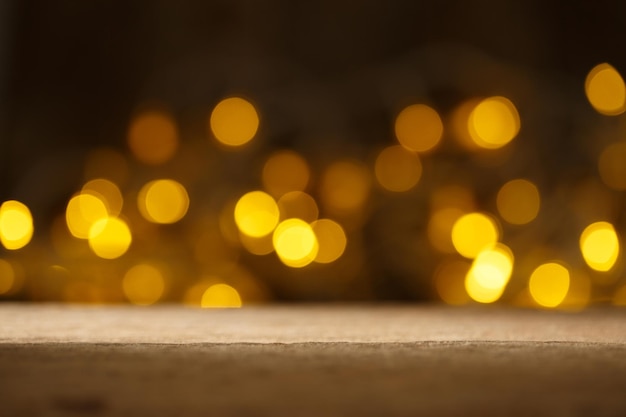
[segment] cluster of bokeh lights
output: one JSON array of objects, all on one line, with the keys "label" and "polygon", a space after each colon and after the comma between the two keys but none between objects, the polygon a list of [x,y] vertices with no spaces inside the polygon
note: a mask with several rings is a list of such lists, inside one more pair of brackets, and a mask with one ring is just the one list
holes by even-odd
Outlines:
[{"label": "cluster of bokeh lights", "polygon": [[[65,277],[75,265],[115,262],[119,294],[111,299],[143,306],[176,299],[198,307],[240,307],[262,292],[257,278],[239,262],[241,251],[255,257],[272,259],[289,270],[317,269],[323,275],[362,244],[363,230],[376,188],[386,200],[402,194],[424,193],[419,186],[430,173],[426,164],[449,137],[465,152],[484,154],[510,146],[524,127],[514,100],[501,96],[466,99],[444,117],[428,103],[413,103],[397,111],[389,128],[396,140],[376,152],[371,162],[349,157],[333,159],[320,168],[295,149],[273,149],[264,157],[253,187],[228,196],[216,210],[199,204],[198,191],[183,175],[169,177],[167,167],[185,145],[174,115],[166,106],[149,102],[138,110],[129,123],[127,142],[130,155],[140,167],[149,167],[133,178],[125,155],[107,148],[93,153],[85,163],[86,182],[66,203],[63,216],[51,226],[50,238],[61,262],[51,262],[44,276]],[[429,209],[422,233],[439,259],[430,275],[436,294],[447,304],[494,303],[510,292],[507,301],[521,306],[582,308],[593,301],[592,288],[596,283],[615,284],[621,267],[621,236],[613,218],[595,218],[578,231],[577,254],[580,265],[553,248],[535,248],[532,241],[524,243],[527,253],[519,253],[520,242],[508,240],[507,230],[521,230],[536,223],[546,206],[540,185],[529,178],[515,177],[502,182],[493,198],[493,211],[476,203],[475,191],[464,182],[439,184],[428,194]],[[219,101],[207,115],[206,133],[217,146],[216,152],[231,154],[248,149],[250,143],[260,139],[261,113],[249,98],[233,96]],[[0,205],[0,241],[8,253],[0,262],[0,294],[11,296],[25,286],[23,258],[7,256],[25,249],[34,235],[34,221],[28,206],[12,199]],[[626,88],[619,71],[604,62],[590,71],[584,84],[587,100],[601,116],[620,116],[626,109]],[[618,192],[626,190],[626,142],[613,142],[599,152],[597,172],[602,187]],[[195,236],[194,256],[198,263],[208,262],[210,267],[173,295],[179,270],[190,271],[169,258],[185,236]],[[63,291],[65,301],[106,301],[108,297],[89,297],[86,283],[74,282]],[[626,286],[615,285],[613,303],[626,305]],[[211,229],[196,230],[203,221],[213,225]],[[170,239],[163,250],[159,239]]]}]

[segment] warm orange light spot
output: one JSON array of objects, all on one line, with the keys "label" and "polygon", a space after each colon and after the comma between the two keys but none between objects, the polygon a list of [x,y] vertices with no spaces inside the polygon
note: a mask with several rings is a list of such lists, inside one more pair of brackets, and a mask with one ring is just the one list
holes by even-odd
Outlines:
[{"label": "warm orange light spot", "polygon": [[508,182],[501,187],[497,195],[497,207],[500,214],[504,220],[512,224],[520,225],[528,223],[535,219],[539,211],[540,205],[540,195],[536,186],[530,181],[523,179],[516,179]]},{"label": "warm orange light spot", "polygon": [[239,237],[241,245],[249,252],[255,255],[266,255],[272,253],[274,250],[271,234],[259,237],[255,237],[249,236],[243,233],[239,233]]},{"label": "warm orange light spot", "polygon": [[407,150],[401,146],[397,145],[388,147],[382,150],[378,156],[375,163],[375,174],[377,179],[381,186],[390,191],[399,192],[408,191],[418,183],[422,173],[422,166],[419,157],[415,154]]},{"label": "warm orange light spot", "polygon": [[123,197],[121,192],[117,185],[110,181],[102,178],[98,178],[89,181],[82,187],[81,194],[91,194],[99,198],[106,205],[107,211],[110,215],[117,215],[121,212],[123,204]]},{"label": "warm orange light spot", "polygon": [[240,146],[246,144],[256,135],[259,125],[259,116],[254,106],[248,101],[239,97],[231,97],[223,100],[216,105],[212,112],[209,120],[210,128],[214,136],[220,143],[230,146]]},{"label": "warm orange light spot", "polygon": [[319,247],[317,238],[311,226],[307,223],[299,219],[287,219],[279,224],[273,234],[273,243],[275,251],[279,258],[285,265],[296,268],[304,267],[310,263],[316,258]]},{"label": "warm orange light spot", "polygon": [[616,69],[607,63],[602,63],[593,68],[586,77],[585,84],[585,90],[588,100],[595,110],[604,115],[618,115],[622,113],[626,110],[626,86],[622,77]]},{"label": "warm orange light spot", "polygon": [[16,280],[16,275],[13,267],[10,262],[0,258],[0,295],[9,293],[12,289]]},{"label": "warm orange light spot", "polygon": [[321,219],[312,223],[311,226],[315,234],[319,246],[317,254],[314,260],[319,263],[331,263],[338,259],[345,251],[347,244],[347,237],[341,225],[334,221],[329,219]]},{"label": "warm orange light spot", "polygon": [[288,218],[298,218],[310,223],[314,221],[318,218],[319,210],[315,201],[309,194],[299,191],[293,191],[285,194],[279,199],[277,203],[280,211],[280,218],[284,220]]},{"label": "warm orange light spot", "polygon": [[122,283],[123,290],[126,297],[131,303],[138,305],[151,305],[158,301],[163,295],[165,287],[165,281],[163,275],[159,269],[149,264],[137,264],[128,270],[124,276]]},{"label": "warm orange light spot", "polygon": [[465,278],[471,266],[470,262],[464,261],[452,261],[441,264],[437,269],[435,273],[434,280],[438,296],[447,304],[454,305],[462,305],[467,303],[471,300],[465,289]]},{"label": "warm orange light spot", "polygon": [[115,217],[108,217],[96,221],[90,228],[88,239],[89,246],[97,256],[106,259],[113,259],[122,256],[128,249],[132,241],[132,236],[129,227],[122,219]]},{"label": "warm orange light spot", "polygon": [[167,224],[175,223],[184,217],[187,212],[189,205],[189,198],[186,190],[184,186],[176,181],[169,179],[158,179],[145,184],[139,192],[137,201],[139,210],[143,217],[154,223]]},{"label": "warm orange light spot", "polygon": [[620,254],[620,248],[619,239],[613,225],[607,222],[596,222],[586,227],[582,233],[579,242],[581,252],[586,263],[594,270],[606,272],[613,268]]},{"label": "warm orange light spot", "polygon": [[242,301],[238,291],[234,288],[226,284],[219,283],[209,286],[204,292],[201,299],[201,308],[238,308],[242,306]]},{"label": "warm orange light spot", "polygon": [[570,282],[570,275],[568,269],[559,263],[553,262],[549,262],[541,265],[535,269],[530,278],[529,283],[529,290],[534,300],[540,305],[544,307],[555,307],[561,304],[568,293]]},{"label": "warm orange light spot", "polygon": [[327,168],[322,176],[320,193],[323,204],[326,209],[334,213],[341,214],[348,214],[361,208],[365,203],[369,196],[371,181],[370,176],[366,168],[362,165],[356,162],[350,161],[340,161],[334,163]]},{"label": "warm orange light spot", "polygon": [[428,106],[421,104],[415,104],[407,107],[400,112],[396,118],[395,123],[395,134],[400,144],[408,150],[416,152],[424,152],[432,149],[440,142],[443,132],[443,124],[439,115],[435,110]]},{"label": "warm orange light spot", "polygon": [[279,208],[274,199],[268,194],[261,191],[252,191],[244,195],[237,201],[234,212],[235,223],[241,232],[249,236],[258,238],[270,234],[274,229],[278,223],[280,215]]},{"label": "warm orange light spot", "polygon": [[506,145],[516,137],[520,128],[520,119],[517,110],[512,102],[504,97],[497,96],[488,98],[480,102],[471,112],[468,122],[468,127],[470,135],[474,142],[482,148],[493,149],[499,148]]},{"label": "warm orange light spot", "polygon": [[33,219],[30,211],[27,206],[20,202],[15,200],[4,201],[0,207],[0,241],[5,248],[11,250],[17,250],[27,245],[30,241],[34,232]]},{"label": "warm orange light spot", "polygon": [[452,241],[454,246],[458,253],[467,258],[475,258],[483,249],[496,243],[499,238],[499,229],[493,218],[485,214],[476,212],[463,215],[456,221],[452,229]]},{"label": "warm orange light spot", "polygon": [[469,296],[474,300],[481,303],[492,303],[498,300],[501,296],[511,276],[513,268],[513,255],[510,249],[504,245],[499,243],[495,245],[484,249],[475,258],[465,280],[465,287]]},{"label": "warm orange light spot", "polygon": [[141,162],[154,165],[163,163],[169,160],[175,153],[179,145],[179,141],[177,128],[172,117],[168,112],[160,110],[148,110],[137,115],[132,121],[129,128],[128,137],[128,144],[134,156]]},{"label": "warm orange light spot", "polygon": [[297,153],[289,150],[282,150],[274,153],[268,158],[263,167],[262,176],[263,185],[266,190],[275,197],[279,197],[288,192],[293,191],[304,191],[310,179],[310,171],[307,163],[305,159]]}]

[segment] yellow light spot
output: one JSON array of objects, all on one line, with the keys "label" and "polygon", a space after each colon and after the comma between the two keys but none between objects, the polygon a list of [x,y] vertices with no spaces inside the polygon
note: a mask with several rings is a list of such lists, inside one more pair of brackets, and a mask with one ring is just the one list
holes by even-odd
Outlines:
[{"label": "yellow light spot", "polygon": [[400,144],[408,150],[416,152],[423,152],[428,151],[435,147],[441,139],[443,132],[443,125],[441,119],[436,111],[430,107],[422,104],[415,104],[407,107],[400,112],[395,121],[395,134]]},{"label": "yellow light spot", "polygon": [[272,235],[270,234],[260,237],[253,237],[240,233],[239,237],[241,245],[249,252],[255,255],[266,255],[272,253],[274,249],[272,238]]},{"label": "yellow light spot", "polygon": [[347,245],[347,237],[342,227],[335,221],[328,219],[321,219],[312,223],[311,226],[317,239],[319,248],[316,256],[314,260],[319,263],[331,263],[338,259],[344,252]]},{"label": "yellow light spot", "polygon": [[494,220],[489,216],[485,214],[475,212],[463,215],[456,221],[452,229],[452,241],[454,246],[458,253],[467,258],[474,258],[485,248],[494,244],[499,240],[499,232],[498,227]]},{"label": "yellow light spot", "polygon": [[623,113],[626,109],[626,86],[623,79],[617,70],[607,63],[602,63],[593,68],[586,77],[585,86],[585,90],[588,100],[595,110],[604,115],[617,115]]},{"label": "yellow light spot", "polygon": [[177,128],[170,114],[167,112],[159,110],[150,110],[141,113],[134,118],[130,125],[128,135],[128,144],[134,156],[141,162],[154,165],[163,163],[171,159],[178,147],[179,141]]},{"label": "yellow light spot", "polygon": [[513,255],[509,248],[499,243],[494,246],[482,250],[476,257],[466,277],[465,286],[468,295],[474,300],[481,303],[492,303],[498,300],[501,296],[511,276],[513,265]]},{"label": "yellow light spot", "polygon": [[273,234],[273,240],[274,248],[280,260],[286,265],[292,267],[303,267],[309,264],[316,258],[319,247],[316,236],[311,226],[307,223],[299,219],[287,219],[279,224]]},{"label": "yellow light spot", "polygon": [[304,191],[310,179],[310,172],[309,167],[305,159],[295,152],[287,150],[282,150],[272,154],[267,160],[264,165],[262,173],[262,179],[264,188],[275,197],[279,197],[288,192],[293,191]]},{"label": "yellow light spot", "polygon": [[0,259],[0,295],[9,293],[13,287],[15,280],[15,272],[11,264],[7,261],[3,259]]},{"label": "yellow light spot", "polygon": [[31,213],[27,206],[20,202],[15,200],[10,200],[4,202],[0,207],[0,241],[5,248],[11,250],[17,250],[27,245],[31,240],[34,230],[33,221]]},{"label": "yellow light spot", "polygon": [[430,242],[434,248],[443,253],[454,253],[455,249],[451,237],[452,230],[455,223],[465,212],[455,207],[449,207],[436,210],[431,216],[427,226],[427,234]]},{"label": "yellow light spot", "polygon": [[252,237],[261,237],[270,234],[274,229],[278,223],[280,215],[278,206],[274,199],[269,195],[261,191],[252,191],[242,196],[236,204],[234,212],[235,223],[241,232]]},{"label": "yellow light spot", "polygon": [[469,121],[473,110],[481,101],[477,99],[470,99],[463,102],[452,112],[450,124],[454,139],[464,148],[470,151],[474,151],[480,148],[472,138],[469,129]]},{"label": "yellow light spot", "polygon": [[115,183],[105,179],[99,178],[87,182],[82,188],[81,193],[84,194],[92,194],[99,198],[103,202],[105,203],[108,213],[115,216],[120,213],[123,205],[123,198],[121,192]]},{"label": "yellow light spot", "polygon": [[620,142],[611,144],[604,149],[599,158],[599,162],[598,166],[600,175],[604,183],[610,188],[618,190],[626,190],[626,162],[626,142]]},{"label": "yellow light spot", "polygon": [[308,223],[315,221],[318,218],[319,210],[315,201],[309,194],[299,191],[292,191],[281,196],[277,203],[280,211],[280,219],[294,218],[298,218],[303,220]]},{"label": "yellow light spot", "polygon": [[66,223],[71,234],[75,237],[85,239],[89,238],[89,232],[93,224],[99,220],[107,218],[109,214],[105,203],[95,195],[90,193],[80,193],[73,196],[68,203],[66,210]]},{"label": "yellow light spot", "polygon": [[124,276],[122,283],[123,290],[125,295],[130,302],[137,305],[151,305],[158,301],[163,295],[165,287],[164,277],[159,269],[149,264],[138,264],[129,269]]},{"label": "yellow light spot", "polygon": [[145,184],[139,192],[137,201],[139,210],[143,217],[151,222],[163,224],[171,224],[176,222],[183,218],[187,212],[189,205],[189,198],[186,189],[182,184],[170,179],[158,179]]},{"label": "yellow light spot", "polygon": [[620,251],[619,239],[613,225],[607,222],[596,222],[586,227],[580,237],[580,249],[586,263],[593,269],[599,271],[609,271],[615,264],[618,258]]},{"label": "yellow light spot", "polygon": [[128,249],[132,241],[132,236],[129,228],[123,220],[115,217],[108,217],[96,221],[91,227],[89,232],[88,243],[93,252],[98,256],[105,259],[112,259],[117,258],[124,254]]},{"label": "yellow light spot", "polygon": [[474,142],[482,148],[495,149],[504,146],[514,139],[518,133],[520,128],[520,121],[518,113],[515,107],[511,101],[503,97],[496,96],[483,100],[475,107],[470,115],[468,122],[468,127],[470,135]]},{"label": "yellow light spot", "polygon": [[375,174],[377,179],[381,186],[390,191],[399,192],[407,191],[412,188],[418,183],[422,173],[422,166],[419,157],[415,154],[406,150],[401,146],[397,145],[388,147],[382,150],[378,156],[375,163]]},{"label": "yellow light spot", "polygon": [[89,153],[86,159],[84,172],[85,178],[91,179],[96,178],[106,178],[117,184],[122,185],[126,184],[129,174],[128,164],[126,158],[119,152],[113,149],[105,148],[97,148]]},{"label": "yellow light spot", "polygon": [[504,220],[512,224],[520,225],[528,223],[535,219],[539,211],[540,205],[540,195],[536,186],[530,181],[523,179],[516,179],[508,182],[501,187],[497,195],[497,207],[500,214]]},{"label": "yellow light spot", "polygon": [[242,301],[240,296],[236,289],[228,285],[220,283],[212,285],[204,291],[201,300],[201,308],[238,308],[242,306]]},{"label": "yellow light spot", "polygon": [[464,261],[453,261],[444,263],[437,268],[434,278],[436,290],[441,300],[450,305],[463,305],[470,301],[470,299],[465,289],[465,278],[471,266],[470,262]]},{"label": "yellow light spot", "polygon": [[321,180],[321,198],[325,208],[331,212],[339,214],[349,214],[361,208],[365,203],[369,196],[371,181],[370,177],[366,168],[357,162],[347,161],[339,161],[329,166],[325,171]]},{"label": "yellow light spot", "polygon": [[535,269],[531,275],[529,282],[529,290],[534,300],[540,305],[544,307],[556,307],[564,300],[568,292],[570,284],[570,275],[568,269],[559,263],[551,262],[540,265]]},{"label": "yellow light spot", "polygon": [[251,140],[256,135],[259,124],[259,117],[255,108],[251,103],[242,98],[236,97],[232,97],[223,100],[216,105],[210,117],[210,127],[215,138],[221,143],[230,146],[240,146],[245,144]]}]

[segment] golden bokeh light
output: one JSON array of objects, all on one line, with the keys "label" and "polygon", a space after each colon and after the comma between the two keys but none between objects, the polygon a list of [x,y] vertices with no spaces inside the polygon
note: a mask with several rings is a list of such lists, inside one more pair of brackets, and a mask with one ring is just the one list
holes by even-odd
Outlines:
[{"label": "golden bokeh light", "polygon": [[443,263],[436,270],[434,276],[434,282],[437,293],[441,300],[450,305],[462,305],[467,303],[471,300],[465,288],[465,279],[471,266],[471,262],[460,260],[456,260]]},{"label": "golden bokeh light", "polygon": [[296,152],[288,150],[281,150],[272,154],[266,161],[263,167],[262,174],[262,180],[264,188],[275,197],[279,197],[288,192],[293,191],[304,191],[309,183],[310,177],[310,169],[305,159]]},{"label": "golden bokeh light", "polygon": [[178,131],[175,123],[172,117],[168,112],[160,110],[148,110],[137,115],[131,122],[128,133],[128,144],[131,151],[138,160],[144,163],[154,165],[161,164],[171,159],[177,150],[179,145]]},{"label": "golden bokeh light", "polygon": [[529,290],[532,297],[538,305],[545,307],[556,307],[562,303],[568,293],[570,282],[570,274],[567,268],[559,263],[555,262],[550,262],[541,265],[532,272],[529,282]]},{"label": "golden bokeh light", "polygon": [[483,249],[496,243],[499,238],[499,229],[497,224],[491,216],[483,213],[474,212],[466,214],[457,219],[453,226],[451,235],[453,244],[458,253],[467,258],[475,258]]},{"label": "golden bokeh light", "polygon": [[221,283],[220,283],[209,286],[203,293],[201,299],[201,308],[238,308],[242,306],[242,300],[237,290],[231,286]]},{"label": "golden bokeh light", "polygon": [[593,108],[600,113],[606,115],[618,115],[622,113],[626,110],[626,86],[622,77],[618,71],[608,63],[603,63],[594,67],[588,74],[585,81],[585,92],[588,99]]},{"label": "golden bokeh light", "polygon": [[255,237],[249,236],[243,233],[239,233],[239,237],[241,245],[249,252],[255,255],[259,255],[260,256],[269,254],[273,252],[274,248],[271,234],[266,235],[261,237]]},{"label": "golden bokeh light", "polygon": [[29,208],[24,204],[15,200],[4,201],[0,207],[0,241],[5,248],[9,250],[14,250],[21,249],[29,243],[34,233],[33,219]]},{"label": "golden bokeh light", "polygon": [[498,211],[503,219],[509,223],[519,225],[527,224],[535,219],[540,209],[540,195],[536,186],[530,181],[523,179],[516,179],[508,182],[501,187],[497,195],[497,205]]},{"label": "golden bokeh light", "polygon": [[309,194],[299,191],[291,191],[281,196],[277,202],[280,212],[280,219],[283,220],[290,218],[298,218],[303,220],[308,223],[315,221],[318,217],[319,211],[317,204],[313,198]]},{"label": "golden bokeh light", "polygon": [[402,146],[396,145],[385,148],[381,151],[376,159],[375,166],[375,175],[380,185],[387,190],[395,192],[402,192],[410,190],[418,183],[422,173],[422,165],[417,154],[408,151]]},{"label": "golden bokeh light", "polygon": [[89,236],[89,232],[94,223],[102,219],[106,219],[109,215],[106,204],[97,196],[91,193],[83,193],[81,192],[73,196],[69,201],[66,208],[66,223],[71,234],[75,237],[86,240]]},{"label": "golden bokeh light", "polygon": [[462,210],[455,207],[447,207],[436,210],[432,213],[427,226],[427,235],[432,246],[440,252],[450,254],[455,252],[455,248],[453,244],[451,235],[454,224],[465,212]]},{"label": "golden bokeh light", "polygon": [[239,97],[231,97],[223,100],[216,105],[211,114],[209,122],[211,131],[216,139],[222,144],[230,146],[240,146],[246,144],[256,135],[259,125],[259,118],[256,108],[248,101]]},{"label": "golden bokeh light", "polygon": [[12,289],[14,285],[16,276],[14,269],[10,262],[0,258],[0,295],[9,293]]},{"label": "golden bokeh light", "polygon": [[345,251],[347,244],[347,237],[341,225],[330,219],[321,219],[312,223],[311,226],[315,234],[318,244],[318,251],[314,261],[320,263],[331,263],[338,259]]},{"label": "golden bokeh light", "polygon": [[505,245],[499,243],[481,251],[474,260],[471,267],[466,276],[465,283],[465,287],[468,294],[473,300],[482,303],[492,303],[498,300],[502,295],[508,283],[512,273],[514,260],[511,250]]},{"label": "golden bokeh light", "polygon": [[160,270],[153,265],[142,263],[134,266],[129,269],[124,276],[122,282],[123,293],[132,304],[145,306],[153,304],[159,300],[163,295],[165,288],[165,281],[163,275]]},{"label": "golden bokeh light", "polygon": [[97,221],[91,226],[88,237],[88,242],[89,246],[96,255],[105,259],[114,259],[123,255],[128,249],[132,241],[132,237],[131,232],[128,226],[122,219],[115,217],[107,217]]},{"label": "golden bokeh light", "polygon": [[608,187],[617,190],[626,190],[626,162],[626,142],[618,142],[609,145],[604,149],[599,158],[598,165],[599,173],[602,180]]},{"label": "golden bokeh light", "polygon": [[235,222],[240,232],[252,237],[260,237],[265,236],[271,233],[278,223],[280,216],[279,208],[275,200],[267,193],[260,191],[253,191],[247,193],[240,198],[235,205],[234,216]]},{"label": "golden bokeh light", "polygon": [[340,161],[332,164],[324,171],[321,181],[320,191],[322,202],[327,210],[333,213],[340,214],[349,214],[360,209],[366,202],[369,196],[371,183],[371,179],[367,169],[361,164],[355,161]]},{"label": "golden bokeh light", "polygon": [[416,152],[425,152],[434,148],[440,141],[443,134],[443,124],[439,115],[436,111],[427,105],[419,104],[414,104],[403,109],[396,118],[394,127],[396,137],[401,145],[408,150]]},{"label": "golden bokeh light", "polygon": [[184,186],[176,181],[169,179],[161,179],[148,182],[143,186],[138,194],[137,200],[139,211],[145,219],[154,223],[165,224],[171,224],[177,222],[183,218],[187,212],[189,205],[189,199],[188,194]]},{"label": "golden bokeh light", "polygon": [[107,212],[111,215],[116,216],[121,212],[123,205],[123,197],[120,190],[116,184],[106,179],[98,178],[89,181],[82,186],[81,194],[91,194],[99,198],[106,206]]},{"label": "golden bokeh light", "polygon": [[596,222],[586,227],[582,233],[579,242],[581,252],[585,261],[589,267],[597,271],[607,272],[615,265],[620,253],[620,245],[618,236],[612,224],[605,222]]},{"label": "golden bokeh light", "polygon": [[302,220],[298,219],[288,219],[278,224],[273,235],[273,243],[276,253],[281,261],[287,266],[297,268],[303,267],[315,260],[319,249],[317,238],[311,226]]},{"label": "golden bokeh light", "polygon": [[468,122],[468,127],[471,138],[478,146],[488,149],[495,149],[504,146],[513,140],[517,135],[520,129],[520,119],[517,110],[512,102],[504,97],[497,96],[482,100],[471,112]]},{"label": "golden bokeh light", "polygon": [[469,122],[472,112],[480,102],[480,100],[473,98],[465,101],[458,105],[452,112],[449,124],[449,129],[452,133],[452,136],[459,145],[466,150],[470,151],[474,151],[480,148],[472,138],[469,129]]}]

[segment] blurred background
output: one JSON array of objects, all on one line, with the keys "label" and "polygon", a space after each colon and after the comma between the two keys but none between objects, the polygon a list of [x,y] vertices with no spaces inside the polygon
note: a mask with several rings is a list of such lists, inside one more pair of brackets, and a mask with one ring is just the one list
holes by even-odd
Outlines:
[{"label": "blurred background", "polygon": [[588,3],[525,1],[315,1],[300,3],[286,0],[138,1],[4,0],[0,6],[0,299],[15,300],[150,304],[169,301],[209,307],[292,301],[436,301],[454,305],[502,303],[525,307],[578,309],[597,304],[626,305],[626,284],[621,246],[626,226],[623,213],[626,184],[626,90],[622,76],[626,68],[626,3],[614,1]]}]

